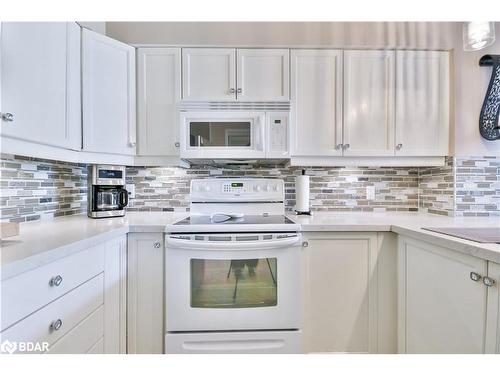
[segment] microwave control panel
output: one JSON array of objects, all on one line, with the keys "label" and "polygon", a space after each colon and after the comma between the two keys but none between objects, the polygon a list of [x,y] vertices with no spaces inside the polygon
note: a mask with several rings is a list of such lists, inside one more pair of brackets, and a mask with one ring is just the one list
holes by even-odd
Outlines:
[{"label": "microwave control panel", "polygon": [[288,157],[288,123],[289,117],[288,113],[279,113],[267,112],[268,120],[268,157]]}]

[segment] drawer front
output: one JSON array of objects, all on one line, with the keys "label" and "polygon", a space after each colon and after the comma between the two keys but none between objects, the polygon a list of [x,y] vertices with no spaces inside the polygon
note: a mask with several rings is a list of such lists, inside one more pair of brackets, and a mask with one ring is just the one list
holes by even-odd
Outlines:
[{"label": "drawer front", "polygon": [[[83,320],[103,304],[104,282],[104,274],[102,273],[31,315],[21,321],[0,334],[0,342],[7,340],[11,342],[46,342],[50,346],[69,332]],[[59,329],[52,328],[51,325],[59,320],[62,323]]]},{"label": "drawer front", "polygon": [[1,332],[5,329],[81,284],[104,271],[104,243],[64,258],[6,280],[1,283]]},{"label": "drawer front", "polygon": [[52,345],[50,347],[47,353],[52,354],[81,354],[86,353],[93,348],[96,343],[103,337],[104,331],[104,306],[101,306],[93,312],[81,322],[74,327],[73,329]]},{"label": "drawer front", "polygon": [[87,354],[104,354],[104,338],[100,338],[98,342],[93,345],[87,352]]}]

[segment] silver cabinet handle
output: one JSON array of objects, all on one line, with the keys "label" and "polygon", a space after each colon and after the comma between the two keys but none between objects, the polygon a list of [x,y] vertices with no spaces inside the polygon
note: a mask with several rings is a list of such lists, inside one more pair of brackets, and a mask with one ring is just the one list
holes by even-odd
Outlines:
[{"label": "silver cabinet handle", "polygon": [[154,248],[160,248],[161,246],[162,245],[158,242],[155,242],[154,244]]},{"label": "silver cabinet handle", "polygon": [[8,122],[12,122],[14,119],[14,115],[11,113],[1,113],[0,117],[1,117],[2,120]]},{"label": "silver cabinet handle", "polygon": [[237,91],[233,88],[230,88],[228,92],[230,93],[228,94],[233,94]]},{"label": "silver cabinet handle", "polygon": [[349,149],[350,145],[351,144],[344,144],[342,148],[344,149],[342,150],[346,150]]},{"label": "silver cabinet handle", "polygon": [[134,141],[130,141],[128,145],[130,146],[128,147],[132,147],[136,146],[136,142]]},{"label": "silver cabinet handle", "polygon": [[49,280],[49,285],[52,286],[58,286],[62,283],[63,279],[62,276],[58,275],[56,276],[51,278],[50,282]]},{"label": "silver cabinet handle", "polygon": [[177,149],[178,148],[180,147],[180,142],[175,142],[174,145]]},{"label": "silver cabinet handle", "polygon": [[488,287],[492,287],[496,283],[495,280],[489,277],[485,276],[483,279],[483,284],[487,286]]},{"label": "silver cabinet handle", "polygon": [[241,94],[242,92],[242,88],[238,88],[237,91],[237,93]]},{"label": "silver cabinet handle", "polygon": [[63,324],[61,319],[57,319],[57,320],[52,322],[50,326],[50,329],[55,331],[59,330],[62,326],[62,324]]},{"label": "silver cabinet handle", "polygon": [[396,150],[402,150],[400,149],[404,146],[402,145],[404,144],[400,143],[396,145]]},{"label": "silver cabinet handle", "polygon": [[304,247],[308,247],[309,245],[308,241],[303,241],[302,246]]},{"label": "silver cabinet handle", "polygon": [[335,147],[336,150],[339,150],[343,148],[343,144],[337,144]]},{"label": "silver cabinet handle", "polygon": [[479,274],[475,272],[470,272],[470,279],[477,282],[477,281],[481,280],[482,276]]}]

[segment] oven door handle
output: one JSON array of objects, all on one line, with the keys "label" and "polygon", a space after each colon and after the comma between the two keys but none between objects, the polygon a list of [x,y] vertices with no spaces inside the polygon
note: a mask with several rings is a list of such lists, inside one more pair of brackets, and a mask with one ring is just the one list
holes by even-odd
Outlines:
[{"label": "oven door handle", "polygon": [[180,248],[190,250],[213,250],[220,251],[259,250],[283,248],[300,245],[301,237],[299,234],[298,236],[289,238],[270,240],[237,242],[233,241],[229,241],[225,242],[221,241],[201,241],[195,240],[174,238],[170,236],[166,236],[166,246],[172,248]]}]

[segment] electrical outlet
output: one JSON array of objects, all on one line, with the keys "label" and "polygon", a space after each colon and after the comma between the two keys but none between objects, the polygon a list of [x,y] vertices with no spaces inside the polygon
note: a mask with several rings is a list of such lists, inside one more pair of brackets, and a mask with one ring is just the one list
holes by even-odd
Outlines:
[{"label": "electrical outlet", "polygon": [[366,189],[366,199],[369,200],[375,200],[375,187],[373,186],[367,186]]},{"label": "electrical outlet", "polygon": [[134,199],[135,197],[135,185],[133,184],[126,184],[126,189],[128,192],[129,197],[130,199]]}]

